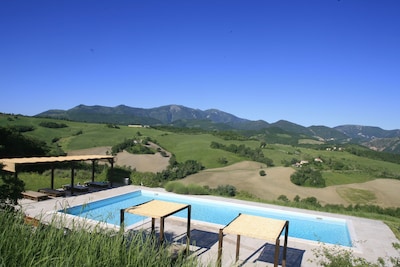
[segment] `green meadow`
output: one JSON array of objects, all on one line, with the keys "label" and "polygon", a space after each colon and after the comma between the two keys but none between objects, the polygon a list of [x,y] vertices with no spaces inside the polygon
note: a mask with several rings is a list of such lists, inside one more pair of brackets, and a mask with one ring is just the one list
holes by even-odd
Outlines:
[{"label": "green meadow", "polygon": [[[134,128],[118,124],[115,128],[105,124],[76,122],[60,120],[0,114],[0,126],[7,127],[31,126],[33,130],[22,134],[41,140],[54,149],[58,147],[66,152],[75,150],[106,146],[112,146],[128,139],[149,137],[166,150],[174,154],[179,162],[183,162],[187,160],[195,160],[201,163],[207,169],[226,166],[218,160],[224,158],[229,166],[230,165],[247,159],[236,154],[210,147],[211,142],[217,142],[228,146],[229,144],[242,145],[254,149],[260,147],[260,141],[254,140],[239,141],[235,140],[225,140],[209,133],[182,133],[163,131],[151,128]],[[354,183],[364,182],[379,178],[400,178],[400,164],[393,163],[356,156],[345,152],[320,150],[298,146],[268,143],[262,150],[264,156],[273,160],[274,166],[291,166],[287,163],[295,160],[307,160],[312,163],[315,158],[320,158],[324,161],[320,168],[327,186]],[[43,122],[52,122],[66,124],[66,128],[48,128],[39,125]]]}]

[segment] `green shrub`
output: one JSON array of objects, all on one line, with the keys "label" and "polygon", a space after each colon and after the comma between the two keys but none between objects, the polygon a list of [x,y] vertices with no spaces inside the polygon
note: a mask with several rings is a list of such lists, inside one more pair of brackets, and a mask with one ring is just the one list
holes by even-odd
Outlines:
[{"label": "green shrub", "polygon": [[46,128],[64,128],[68,127],[68,125],[64,123],[50,122],[40,122],[39,125]]},{"label": "green shrub", "polygon": [[187,194],[189,193],[188,189],[184,184],[177,182],[174,187],[174,188],[173,192],[179,194]]},{"label": "green shrub", "polygon": [[278,198],[278,200],[286,202],[289,202],[289,200],[287,196],[285,195],[280,195]]},{"label": "green shrub", "polygon": [[[327,267],[383,267],[387,266],[398,267],[400,266],[400,257],[389,257],[388,262],[387,262],[382,258],[377,259],[376,263],[370,262],[363,258],[355,256],[352,251],[338,246],[330,247],[323,246],[312,250],[315,257],[315,259],[308,260],[311,262],[316,263],[320,266]],[[392,246],[397,249],[395,244]]]},{"label": "green shrub", "polygon": [[311,169],[312,168],[306,167],[301,167],[301,168],[291,175],[290,180],[291,178],[291,182],[297,185],[302,186],[316,187],[318,188],[325,187],[326,185],[325,179],[322,178],[322,175],[320,171]]},{"label": "green shrub", "polygon": [[236,188],[232,185],[219,185],[215,190],[215,191],[218,195],[225,196],[234,197],[236,194]]},{"label": "green shrub", "polygon": [[183,184],[179,182],[173,181],[171,181],[166,183],[164,188],[169,192],[173,192],[179,194],[188,194],[189,192],[188,188]]},{"label": "green shrub", "polygon": [[190,184],[187,186],[188,192],[189,194],[194,195],[205,195],[209,194],[209,190],[206,189],[206,188],[196,184]]},{"label": "green shrub", "polygon": [[175,187],[175,185],[177,182],[170,181],[166,183],[164,187],[166,191],[171,192],[173,192]]}]

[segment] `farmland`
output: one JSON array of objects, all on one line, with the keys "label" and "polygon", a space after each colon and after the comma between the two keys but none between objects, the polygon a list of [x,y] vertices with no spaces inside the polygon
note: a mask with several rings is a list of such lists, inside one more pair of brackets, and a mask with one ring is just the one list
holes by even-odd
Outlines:
[{"label": "farmland", "polygon": [[[279,144],[266,144],[262,149],[263,154],[273,161],[273,166],[266,166],[260,163],[252,162],[246,157],[220,149],[212,149],[209,144],[216,142],[228,146],[233,144],[237,146],[241,145],[253,149],[260,149],[260,142],[254,139],[238,140],[227,140],[217,135],[207,132],[195,133],[175,132],[151,128],[132,128],[127,126],[77,122],[20,116],[0,115],[0,127],[14,127],[29,126],[32,130],[24,132],[23,135],[44,141],[53,150],[60,150],[71,153],[78,151],[98,151],[106,147],[110,147],[127,139],[149,138],[155,142],[163,149],[175,155],[177,161],[196,160],[204,166],[204,170],[180,181],[185,184],[192,183],[211,187],[215,187],[219,185],[230,184],[236,187],[238,191],[244,191],[257,197],[269,201],[276,200],[281,194],[293,199],[297,194],[300,198],[315,196],[321,203],[344,204],[369,204],[380,205],[384,207],[400,207],[400,198],[395,194],[400,185],[400,164],[377,160],[353,155],[344,151],[315,149],[299,145],[295,146]],[[295,159],[311,161],[317,157],[324,161],[318,166],[326,182],[327,188],[313,188],[296,186],[290,182],[290,176],[297,169],[287,164]],[[133,155],[125,152],[117,157],[127,165],[131,162],[135,169],[155,172],[160,171],[161,163],[146,155]],[[62,128],[47,128],[40,125],[48,121],[67,125]],[[266,176],[259,176],[260,169],[266,170]]]}]

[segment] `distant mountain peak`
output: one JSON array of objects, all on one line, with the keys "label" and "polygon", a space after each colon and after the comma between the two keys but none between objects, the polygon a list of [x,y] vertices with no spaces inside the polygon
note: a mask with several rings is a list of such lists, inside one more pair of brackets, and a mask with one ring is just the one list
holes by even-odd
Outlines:
[{"label": "distant mountain peak", "polygon": [[[175,104],[168,105],[152,108],[136,108],[127,106],[122,104],[115,107],[109,107],[98,105],[89,106],[82,104],[68,110],[49,110],[39,114],[35,117],[46,117],[78,121],[122,124],[166,125],[181,127],[200,127],[209,130],[227,130],[254,131],[274,132],[282,134],[293,133],[300,138],[313,138],[321,141],[338,142],[356,142],[372,148],[379,146],[379,150],[396,151],[400,150],[399,140],[390,140],[388,139],[400,137],[400,130],[394,130],[388,131],[377,127],[357,125],[343,125],[332,128],[324,126],[315,126],[305,127],[300,125],[283,119],[271,124],[263,120],[254,121],[241,118],[226,112],[213,108],[205,110],[195,109]],[[377,139],[383,139],[372,143],[368,143]]]}]

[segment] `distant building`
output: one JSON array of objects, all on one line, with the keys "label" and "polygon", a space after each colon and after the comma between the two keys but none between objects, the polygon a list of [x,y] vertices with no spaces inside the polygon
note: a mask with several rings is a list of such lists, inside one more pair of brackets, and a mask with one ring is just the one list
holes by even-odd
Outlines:
[{"label": "distant building", "polygon": [[314,161],[315,162],[323,163],[323,160],[320,158],[315,158]]},{"label": "distant building", "polygon": [[295,166],[298,167],[302,167],[304,165],[309,163],[309,162],[305,160],[301,160],[301,161],[296,163]]}]

